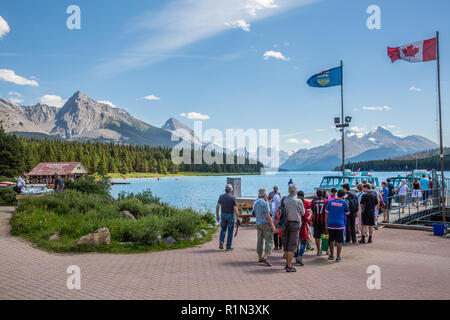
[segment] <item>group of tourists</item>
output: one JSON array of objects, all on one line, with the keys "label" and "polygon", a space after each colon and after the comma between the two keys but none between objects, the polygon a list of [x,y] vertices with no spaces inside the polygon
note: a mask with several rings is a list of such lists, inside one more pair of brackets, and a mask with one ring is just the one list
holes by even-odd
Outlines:
[{"label": "group of tourists", "polygon": [[[16,178],[16,184],[13,188],[15,192],[19,194],[22,193],[23,189],[26,188],[26,184],[27,178],[26,174],[23,174]],[[60,173],[55,173],[54,176],[54,188],[55,192],[60,192],[64,190],[64,183],[63,178],[58,174]],[[46,185],[50,185],[50,180],[46,177]]]},{"label": "group of tourists", "polygon": [[[329,261],[342,262],[342,250],[344,245],[357,243],[364,244],[373,242],[374,229],[376,229],[378,213],[382,208],[381,202],[388,203],[389,187],[388,182],[384,183],[382,191],[376,191],[375,186],[365,183],[358,185],[356,193],[351,192],[349,184],[343,184],[340,190],[334,188],[329,191],[317,190],[314,199],[310,202],[304,199],[304,194],[291,179],[288,184],[288,196],[282,197],[276,185],[268,195],[265,188],[258,189],[258,198],[253,204],[253,215],[256,221],[257,239],[256,251],[258,258],[258,263],[272,266],[269,258],[275,250],[284,250],[285,268],[286,272],[295,272],[294,262],[303,267],[303,257],[306,251],[313,251],[312,244],[316,245],[316,256],[322,256],[325,250]],[[219,241],[219,249],[224,249],[225,239],[227,235],[226,250],[233,250],[232,245],[235,221],[240,225],[240,220],[236,198],[232,195],[233,189],[231,185],[226,185],[224,194],[220,196],[216,209],[216,219],[221,225],[221,229]],[[356,234],[360,235],[359,242]]]}]

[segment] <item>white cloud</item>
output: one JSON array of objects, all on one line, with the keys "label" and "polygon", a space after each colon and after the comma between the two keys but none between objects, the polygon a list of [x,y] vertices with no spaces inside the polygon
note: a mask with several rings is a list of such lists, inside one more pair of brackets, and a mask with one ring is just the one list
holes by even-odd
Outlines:
[{"label": "white cloud", "polygon": [[7,82],[11,82],[20,85],[40,86],[36,80],[30,80],[16,74],[13,70],[5,69],[0,69],[0,79],[5,81]]},{"label": "white cloud", "polygon": [[0,38],[1,38],[5,35],[10,32],[10,28],[6,20],[1,16],[0,17]]},{"label": "white cloud", "polygon": [[63,106],[67,100],[68,99],[63,99],[62,97],[55,95],[45,95],[41,97],[40,96],[39,100],[41,104],[45,104],[51,106],[57,107],[59,108]]},{"label": "white cloud", "polygon": [[371,111],[389,111],[392,109],[388,106],[365,106],[361,108],[364,110]]},{"label": "white cloud", "polygon": [[287,142],[293,144],[311,144],[311,141],[308,139],[302,139],[300,142],[299,140],[295,138],[290,138],[292,139],[288,139]]},{"label": "white cloud", "polygon": [[117,108],[116,104],[115,106],[111,101],[98,101],[96,102],[100,103],[110,106],[114,108]]},{"label": "white cloud", "polygon": [[354,126],[350,128],[350,131],[355,132],[364,132],[365,130],[365,128],[356,126]]},{"label": "white cloud", "polygon": [[19,104],[19,103],[23,102],[23,97],[20,93],[12,91],[11,91],[8,93],[9,97],[9,101],[15,104]]},{"label": "white cloud", "polygon": [[153,94],[149,95],[143,98],[150,101],[159,101],[160,99],[160,98]]},{"label": "white cloud", "polygon": [[271,51],[266,51],[264,54],[264,59],[267,60],[270,58],[273,58],[278,60],[289,61],[290,59],[291,58],[286,58],[281,52],[270,50]]},{"label": "white cloud", "polygon": [[275,4],[274,0],[247,0],[245,7],[252,16],[256,16],[257,11],[265,9],[271,9],[278,8],[278,5]]},{"label": "white cloud", "polygon": [[194,112],[193,112],[186,113],[181,113],[180,116],[185,117],[191,120],[207,120],[211,118],[207,115],[204,115],[200,113]]},{"label": "white cloud", "polygon": [[[106,57],[107,61],[96,66],[95,72],[102,75],[118,73],[160,62],[165,59],[173,57],[174,53],[189,45],[215,36],[229,29],[224,23],[242,19],[249,24],[281,13],[296,7],[308,5],[320,0],[277,0],[277,10],[264,10],[275,6],[274,0],[253,0],[245,2],[244,0],[224,0],[220,1],[202,0],[169,0],[161,9],[146,12],[133,20],[124,31],[131,38],[139,39],[127,45],[123,44],[124,50],[112,57]],[[259,14],[252,15],[252,11]]]},{"label": "white cloud", "polygon": [[411,86],[409,89],[409,91],[416,91],[419,92],[423,90],[420,88],[414,87],[416,86]]},{"label": "white cloud", "polygon": [[243,30],[244,31],[249,32],[250,30],[250,24],[249,24],[244,20],[242,19],[240,19],[235,21],[229,22],[225,22],[225,26],[229,27],[230,28],[237,29],[239,28]]}]

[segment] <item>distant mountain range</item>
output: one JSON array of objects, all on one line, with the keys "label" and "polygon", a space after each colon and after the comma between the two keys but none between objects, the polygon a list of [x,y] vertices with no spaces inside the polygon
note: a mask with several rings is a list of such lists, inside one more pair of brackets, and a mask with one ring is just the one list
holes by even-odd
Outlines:
[{"label": "distant mountain range", "polygon": [[[409,154],[437,148],[437,144],[421,136],[413,135],[402,138],[394,135],[389,131],[381,127],[376,128],[376,129],[364,134],[350,130],[346,132],[345,145],[345,152],[346,162],[356,162],[360,161],[386,159],[403,156]],[[281,165],[281,169],[288,170],[331,170],[340,165],[342,160],[341,139],[334,139],[330,143],[311,149],[301,149],[291,156]]]},{"label": "distant mountain range", "polygon": [[[5,99],[0,99],[0,123],[7,132],[29,137],[87,141],[110,142],[154,146],[173,147],[180,142],[171,140],[173,135],[199,145],[204,149],[213,149],[218,147],[212,143],[203,142],[197,137],[192,129],[177,119],[171,118],[160,128],[148,124],[130,115],[126,110],[95,101],[77,90],[60,109],[43,104],[38,104],[31,106],[19,106]],[[379,127],[377,129],[365,134],[360,133],[349,130],[346,134],[346,162],[354,162],[398,157],[413,153],[429,150],[437,148],[437,144],[423,137],[414,135],[403,138],[394,135],[386,129]],[[244,148],[233,151],[224,149],[224,153],[233,152],[238,156],[255,158],[263,163],[265,167],[275,167],[276,165],[270,158],[271,154],[278,151],[280,168],[284,170],[330,170],[341,164],[341,141],[336,139],[320,147],[295,151],[282,151],[260,146],[254,156]],[[262,154],[268,155],[268,159],[260,159],[258,155],[260,150]]]}]

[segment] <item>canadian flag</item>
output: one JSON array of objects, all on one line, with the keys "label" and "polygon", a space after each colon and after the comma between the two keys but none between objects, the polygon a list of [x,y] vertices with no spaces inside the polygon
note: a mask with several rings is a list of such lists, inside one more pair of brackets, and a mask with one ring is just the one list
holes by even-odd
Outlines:
[{"label": "canadian flag", "polygon": [[424,41],[419,41],[399,47],[393,48],[388,47],[388,55],[391,59],[392,63],[398,60],[404,60],[410,62],[423,62],[435,60],[437,55],[436,38],[432,38]]}]

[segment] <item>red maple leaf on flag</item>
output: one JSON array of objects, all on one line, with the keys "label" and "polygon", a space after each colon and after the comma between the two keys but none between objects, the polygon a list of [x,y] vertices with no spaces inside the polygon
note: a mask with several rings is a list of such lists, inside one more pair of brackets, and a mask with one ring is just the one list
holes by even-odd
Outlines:
[{"label": "red maple leaf on flag", "polygon": [[402,49],[403,54],[404,52],[405,57],[415,57],[418,52],[420,51],[419,48],[418,48],[413,45],[410,45],[405,48]]}]

